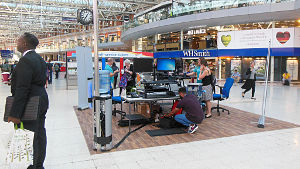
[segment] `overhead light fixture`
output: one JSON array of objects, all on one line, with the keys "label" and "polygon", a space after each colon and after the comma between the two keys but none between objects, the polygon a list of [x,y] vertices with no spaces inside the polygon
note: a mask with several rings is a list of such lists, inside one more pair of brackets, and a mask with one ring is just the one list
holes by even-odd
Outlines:
[{"label": "overhead light fixture", "polygon": [[300,19],[298,19],[297,22],[300,23]]}]

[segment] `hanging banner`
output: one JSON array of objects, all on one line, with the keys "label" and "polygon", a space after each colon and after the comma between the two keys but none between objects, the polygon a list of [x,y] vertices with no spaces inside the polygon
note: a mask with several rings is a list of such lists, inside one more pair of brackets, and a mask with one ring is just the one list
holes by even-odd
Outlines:
[{"label": "hanging banner", "polygon": [[217,40],[218,44],[218,49],[237,49],[258,48],[268,48],[269,40],[271,40],[271,48],[285,48],[300,47],[300,29],[298,28],[274,28],[272,29],[260,29],[250,30],[236,31],[224,32],[220,32],[219,31]]},{"label": "hanging banner", "polygon": [[153,53],[147,52],[134,52],[118,51],[99,51],[99,57],[106,57],[119,58],[123,57],[124,58],[153,58]]},{"label": "hanging banner", "polygon": [[155,52],[154,54],[154,58],[185,58],[196,57],[194,58],[203,57],[217,57],[218,55],[218,50],[185,50],[183,51],[177,51],[159,52]]}]

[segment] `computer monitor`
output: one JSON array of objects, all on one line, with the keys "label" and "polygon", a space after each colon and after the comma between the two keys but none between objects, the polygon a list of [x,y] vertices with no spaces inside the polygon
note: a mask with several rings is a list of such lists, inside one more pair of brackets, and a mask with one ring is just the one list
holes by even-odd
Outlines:
[{"label": "computer monitor", "polygon": [[133,61],[133,68],[134,72],[141,72],[139,73],[146,72],[153,72],[153,59],[139,58],[135,58]]},{"label": "computer monitor", "polygon": [[158,59],[157,62],[157,70],[160,71],[175,71],[175,59]]}]

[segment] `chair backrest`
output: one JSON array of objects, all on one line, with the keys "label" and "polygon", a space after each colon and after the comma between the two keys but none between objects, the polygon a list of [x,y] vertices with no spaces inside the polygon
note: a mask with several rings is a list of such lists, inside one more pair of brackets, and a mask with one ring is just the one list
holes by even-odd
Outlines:
[{"label": "chair backrest", "polygon": [[217,81],[216,77],[212,75],[212,84],[211,82],[212,88],[212,92],[215,93],[215,88]]},{"label": "chair backrest", "polygon": [[230,98],[229,97],[230,90],[234,83],[234,79],[232,78],[227,78],[223,89],[222,91],[222,95],[226,97],[226,98]]}]

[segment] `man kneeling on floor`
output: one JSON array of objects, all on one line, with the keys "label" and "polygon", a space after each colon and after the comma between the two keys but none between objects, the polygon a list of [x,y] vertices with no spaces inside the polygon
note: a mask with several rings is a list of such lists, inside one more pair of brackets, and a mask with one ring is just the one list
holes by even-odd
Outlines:
[{"label": "man kneeling on floor", "polygon": [[[201,123],[204,117],[203,111],[197,97],[194,95],[187,95],[186,92],[186,87],[185,89],[184,87],[179,89],[179,93],[181,100],[177,105],[175,109],[174,109],[168,114],[164,116],[166,117],[170,117],[174,115],[176,116],[174,117],[176,121],[184,125],[189,127],[188,129],[188,133],[193,133],[198,129],[198,125],[197,124]],[[185,113],[181,114],[175,115],[182,107]]]}]

